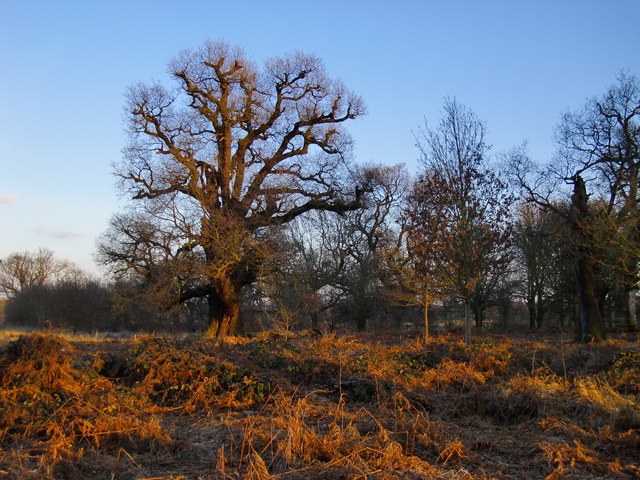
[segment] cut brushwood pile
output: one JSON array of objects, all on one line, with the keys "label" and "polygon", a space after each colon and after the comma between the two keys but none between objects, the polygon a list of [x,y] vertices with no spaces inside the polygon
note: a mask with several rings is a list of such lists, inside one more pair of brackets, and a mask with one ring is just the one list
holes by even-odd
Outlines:
[{"label": "cut brushwood pile", "polygon": [[264,335],[255,338],[212,341],[146,336],[120,341],[78,339],[33,333],[4,344],[0,350],[0,479],[257,479],[478,479],[639,478],[638,451],[640,444],[640,346],[636,338],[618,339],[596,344],[563,344],[552,338],[480,337],[470,348],[452,336],[438,336],[425,345],[419,341],[387,342],[362,336]]}]

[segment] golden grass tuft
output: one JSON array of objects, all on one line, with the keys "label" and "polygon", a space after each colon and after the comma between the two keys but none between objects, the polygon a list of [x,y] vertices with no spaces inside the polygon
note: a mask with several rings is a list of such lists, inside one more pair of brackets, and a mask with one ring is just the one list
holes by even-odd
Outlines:
[{"label": "golden grass tuft", "polygon": [[[232,478],[236,475],[245,478],[265,479],[270,478],[355,478],[359,475],[372,478],[421,478],[439,472],[430,463],[413,454],[418,447],[418,436],[426,424],[423,417],[415,412],[402,414],[402,426],[410,428],[397,431],[389,428],[365,409],[347,412],[343,396],[335,404],[318,403],[314,393],[300,396],[279,391],[265,405],[259,416],[250,416],[242,422],[235,449],[225,448],[218,450],[217,472],[226,478]],[[453,459],[456,454],[452,449],[449,460]]]},{"label": "golden grass tuft", "polygon": [[586,406],[585,412],[588,416],[590,424],[601,426],[608,425],[616,425],[620,428],[640,428],[640,411],[636,400],[631,398],[626,397],[615,391],[611,386],[604,382],[590,378],[580,378],[575,381],[575,395],[579,403]]},{"label": "golden grass tuft", "polygon": [[[574,440],[572,446],[564,442],[555,442],[543,441],[538,444],[539,449],[542,451],[542,455],[549,465],[554,470],[545,478],[548,480],[562,478],[571,473],[573,477],[577,472],[576,466],[579,464],[598,464],[602,463],[595,452],[583,444],[578,440]],[[587,472],[594,473],[592,468],[585,468]],[[595,469],[596,473],[600,469]]]},{"label": "golden grass tuft", "polygon": [[454,439],[454,440],[447,442],[441,450],[436,461],[445,465],[451,460],[470,459],[467,455],[467,450],[464,445],[462,441],[458,438]]},{"label": "golden grass tuft", "polygon": [[456,362],[449,359],[444,359],[436,368],[425,371],[421,379],[427,387],[436,390],[456,391],[461,392],[486,382],[486,376],[468,363],[464,362]]}]

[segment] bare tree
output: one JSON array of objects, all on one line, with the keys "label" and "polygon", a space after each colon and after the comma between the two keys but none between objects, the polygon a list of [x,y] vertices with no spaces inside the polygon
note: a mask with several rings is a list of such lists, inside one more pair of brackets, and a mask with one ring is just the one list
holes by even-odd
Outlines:
[{"label": "bare tree", "polygon": [[[418,139],[425,170],[415,184],[409,199],[407,214],[410,220],[410,228],[407,243],[409,254],[421,259],[421,267],[425,275],[432,277],[439,290],[447,290],[465,303],[465,343],[470,344],[470,312],[475,302],[480,312],[485,298],[497,285],[499,274],[506,269],[511,257],[507,246],[509,239],[509,210],[513,200],[505,185],[489,167],[487,157],[488,147],[485,142],[485,126],[473,113],[453,100],[446,100],[442,118],[436,129],[425,128]],[[476,322],[481,325],[481,315]]]},{"label": "bare tree", "polygon": [[570,239],[564,218],[555,212],[559,211],[568,211],[568,206],[557,205],[554,212],[531,203],[526,203],[519,206],[514,227],[514,248],[516,261],[519,272],[519,296],[524,299],[528,309],[531,331],[542,327],[547,313],[554,304],[558,304],[566,297],[567,271],[571,271],[570,252]]},{"label": "bare tree", "polygon": [[283,231],[282,243],[287,246],[285,253],[269,272],[265,274],[259,285],[262,301],[271,312],[270,318],[293,316],[298,325],[309,319],[312,328],[318,328],[320,315],[336,306],[344,299],[346,294],[339,279],[343,276],[348,254],[348,239],[341,222],[342,218],[323,211],[314,211],[300,216],[288,224]]},{"label": "bare tree", "polygon": [[83,275],[79,268],[69,261],[56,259],[53,251],[41,247],[36,253],[28,252],[14,253],[0,261],[0,292],[5,296],[11,298],[26,288],[43,285],[57,281],[74,279]]},{"label": "bare tree", "polygon": [[310,315],[312,326],[316,327],[318,318],[322,312],[339,306],[349,314],[342,318],[355,319],[357,329],[366,330],[370,319],[381,316],[384,299],[379,293],[382,286],[382,271],[379,258],[381,250],[394,240],[393,218],[397,213],[398,202],[408,186],[408,175],[403,165],[390,166],[377,165],[357,167],[352,173],[352,183],[359,186],[362,208],[337,216],[323,211],[311,212],[289,223],[284,231],[291,253],[285,256],[273,275],[266,278],[266,291],[272,290],[268,300],[284,306],[296,312],[301,319]]},{"label": "bare tree", "polygon": [[398,241],[399,230],[395,227],[400,213],[400,203],[407,194],[410,182],[408,173],[403,165],[387,166],[379,165],[362,168],[356,175],[357,183],[366,186],[366,193],[363,208],[349,213],[342,220],[348,240],[348,261],[342,284],[350,296],[358,330],[363,332],[367,327],[368,319],[379,313],[384,297],[381,293],[384,282],[385,269],[381,258],[388,249]]},{"label": "bare tree", "polygon": [[[635,304],[638,285],[638,264],[640,260],[640,83],[635,76],[622,72],[615,83],[602,97],[590,99],[580,111],[566,113],[562,118],[557,134],[561,157],[565,160],[565,171],[571,173],[576,185],[573,197],[581,199],[582,190],[587,196],[587,185],[591,195],[600,204],[595,208],[589,208],[584,212],[586,223],[577,227],[583,232],[585,242],[595,241],[596,245],[582,245],[581,249],[603,250],[602,242],[615,244],[618,254],[596,256],[592,262],[606,262],[605,268],[613,268],[618,271],[618,282],[627,294],[627,323],[630,328],[637,329],[638,323],[635,314]],[[606,226],[605,238],[596,238],[588,231],[593,225],[593,215],[601,217],[601,227]]]},{"label": "bare tree", "polygon": [[[511,169],[526,199],[552,210],[559,199],[570,197],[572,208],[564,214],[573,233],[575,281],[580,310],[581,339],[605,339],[604,321],[597,300],[597,284],[603,269],[619,271],[619,283],[628,293],[628,324],[636,329],[635,302],[638,280],[638,267],[640,247],[640,198],[639,193],[640,171],[640,84],[635,76],[621,73],[616,83],[602,97],[590,99],[580,111],[565,113],[557,129],[558,155],[554,162],[542,168],[537,168],[522,151],[514,155]],[[613,244],[614,250],[607,248]],[[568,192],[565,186],[572,187]]]},{"label": "bare tree", "polygon": [[320,210],[341,213],[359,207],[358,199],[339,184],[349,154],[350,138],[339,126],[364,114],[363,101],[340,82],[329,78],[318,58],[300,53],[270,60],[260,69],[246,58],[243,52],[226,44],[207,42],[201,49],[184,51],[169,64],[177,88],[168,89],[158,84],[133,86],[128,95],[129,131],[131,140],[122,163],[115,167],[124,189],[131,194],[145,218],[165,241],[159,245],[140,239],[146,245],[129,254],[132,248],[119,244],[120,234],[112,235],[116,242],[105,242],[101,248],[101,259],[121,271],[143,267],[150,280],[156,262],[147,255],[148,249],[165,251],[160,256],[170,258],[168,292],[176,303],[201,296],[208,297],[210,322],[207,335],[219,337],[232,333],[237,320],[242,287],[255,282],[275,245],[268,242],[270,228],[289,222],[307,211]]}]

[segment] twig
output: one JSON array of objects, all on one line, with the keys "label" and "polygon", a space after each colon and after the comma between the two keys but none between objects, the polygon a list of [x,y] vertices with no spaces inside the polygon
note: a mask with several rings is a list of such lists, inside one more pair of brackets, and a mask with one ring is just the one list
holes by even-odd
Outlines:
[{"label": "twig", "polygon": [[120,457],[121,453],[124,453],[129,460],[139,468],[141,468],[140,466],[131,456],[124,448],[120,448],[118,452],[117,458],[116,461],[116,467],[117,467]]}]

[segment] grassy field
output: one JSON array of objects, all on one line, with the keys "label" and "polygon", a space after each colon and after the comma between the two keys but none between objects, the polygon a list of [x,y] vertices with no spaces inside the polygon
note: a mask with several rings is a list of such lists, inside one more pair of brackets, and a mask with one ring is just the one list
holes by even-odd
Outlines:
[{"label": "grassy field", "polygon": [[300,337],[265,336],[249,339],[231,339],[219,342],[149,336],[109,338],[98,335],[80,337],[17,332],[0,335],[0,480],[9,479],[321,479],[623,479],[640,477],[640,345],[636,336],[588,345],[560,342],[560,336],[515,338],[486,334],[475,337],[473,346],[466,348],[459,338],[442,334],[426,345],[419,340],[387,341],[378,337],[342,336]]}]

